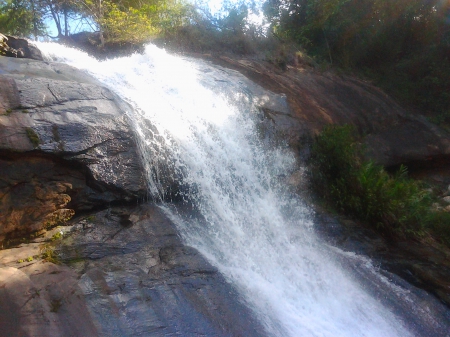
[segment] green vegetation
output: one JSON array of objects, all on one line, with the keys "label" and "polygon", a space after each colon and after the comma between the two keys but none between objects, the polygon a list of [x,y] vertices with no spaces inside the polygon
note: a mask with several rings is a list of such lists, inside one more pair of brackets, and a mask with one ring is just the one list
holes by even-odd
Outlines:
[{"label": "green vegetation", "polygon": [[23,263],[26,262],[24,261],[31,262],[35,259],[34,258],[33,256],[30,256],[25,259],[21,259],[17,260],[17,263]]},{"label": "green vegetation", "polygon": [[[268,32],[251,22],[248,15],[259,12],[253,1],[243,0],[233,3],[226,1],[220,12],[213,14],[203,1],[193,3],[186,0],[0,0],[0,32],[28,36],[48,36],[44,22],[52,19],[57,31],[57,38],[65,42],[81,27],[88,26],[99,35],[99,46],[111,45],[116,49],[128,44],[138,45],[152,40],[181,51],[247,54],[261,52],[267,60],[286,70],[288,64],[299,61],[318,68],[328,69],[332,66],[340,71],[351,72],[370,79],[407,104],[418,108],[434,122],[450,129],[450,1],[399,0],[394,2],[385,0],[265,0],[262,9],[270,27]],[[312,164],[314,168],[313,184],[336,209],[371,224],[382,232],[390,235],[421,236],[431,233],[444,242],[450,243],[448,213],[432,211],[433,195],[419,182],[408,179],[406,169],[402,166],[395,175],[388,174],[382,167],[363,160],[362,151],[353,135],[355,130],[344,128],[327,128],[317,139],[313,149]],[[73,210],[63,214],[57,214],[46,222],[49,227],[73,217]],[[26,135],[35,148],[40,144],[39,135],[31,128],[26,128]],[[61,141],[56,124],[52,130],[55,141]],[[0,35],[0,50],[6,46],[4,36]]]},{"label": "green vegetation", "polygon": [[450,27],[448,23],[450,12],[450,3],[446,1],[399,0],[395,2],[384,0],[267,0],[264,4],[264,12],[270,23],[272,32],[281,40],[297,42],[320,62],[326,61],[333,65],[359,74],[371,79],[407,104],[421,108],[423,112],[450,125]]},{"label": "green vegetation", "polygon": [[49,262],[56,264],[59,264],[60,262],[58,254],[55,252],[55,248],[53,245],[49,244],[45,245],[41,248],[41,258],[46,261]]},{"label": "green vegetation", "polygon": [[440,211],[432,210],[433,196],[420,182],[408,178],[406,169],[403,165],[396,174],[390,175],[382,167],[364,159],[362,150],[355,138],[356,130],[349,126],[338,127],[332,126],[324,129],[313,144],[311,161],[312,169],[312,183],[315,190],[318,194],[338,211],[369,224],[386,235],[406,237],[422,237],[428,233],[433,235],[440,241],[450,246],[450,214]]},{"label": "green vegetation", "polygon": [[94,215],[90,215],[86,217],[85,220],[89,222],[94,222],[96,220],[96,216]]},{"label": "green vegetation", "polygon": [[43,3],[43,1],[11,0],[0,0],[0,31],[5,34],[29,36],[33,35],[36,38],[45,34],[44,16],[41,10],[39,9],[38,4]]},{"label": "green vegetation", "polygon": [[[106,42],[114,44],[147,42],[158,34],[163,34],[189,21],[188,13],[191,6],[186,2],[178,0],[84,0],[80,1],[70,0],[0,0],[0,31],[6,34],[17,35],[36,38],[40,36],[55,38],[66,39],[75,33],[81,32],[79,26],[90,31],[94,30],[100,33],[101,46]],[[57,36],[53,37],[48,35],[46,24],[51,20],[57,31]]]},{"label": "green vegetation", "polygon": [[[328,64],[370,79],[407,104],[419,108],[435,122],[450,125],[450,23],[450,2],[440,0],[399,0],[394,3],[384,0],[264,0],[261,10],[254,1],[244,0],[233,2],[225,1],[221,10],[213,14],[205,1],[171,0],[0,0],[0,29],[3,33],[35,37],[48,35],[45,24],[52,20],[57,32],[57,38],[67,42],[70,37],[84,29],[98,32],[98,44],[102,47],[108,44],[110,50],[139,45],[152,40],[181,51],[202,52],[230,52],[241,54],[261,52],[270,55],[268,59],[283,69],[296,58],[295,52],[304,49],[316,64]],[[262,27],[252,23],[249,15],[263,13],[270,27],[268,32]],[[296,50],[278,54],[279,45],[296,46]]]},{"label": "green vegetation", "polygon": [[[46,217],[44,224],[44,226],[47,230],[54,227],[65,223],[71,219],[75,214],[75,211],[71,209],[59,209]],[[64,198],[67,204],[70,200],[70,197],[67,196]]]},{"label": "green vegetation", "polygon": [[64,232],[60,231],[56,233],[52,236],[51,241],[55,241],[59,240],[63,238],[63,233]]},{"label": "green vegetation", "polygon": [[38,135],[33,129],[28,127],[27,129],[26,127],[26,134],[28,138],[32,144],[35,148],[39,146],[40,142],[39,136]]}]

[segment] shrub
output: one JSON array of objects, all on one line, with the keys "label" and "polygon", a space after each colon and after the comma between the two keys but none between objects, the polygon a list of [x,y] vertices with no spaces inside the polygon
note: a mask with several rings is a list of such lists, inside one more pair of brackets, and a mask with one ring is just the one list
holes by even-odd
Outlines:
[{"label": "shrub", "polygon": [[46,261],[49,262],[56,264],[60,264],[59,256],[58,255],[55,251],[55,247],[51,245],[47,244],[48,245],[44,245],[41,249],[41,258]]},{"label": "shrub", "polygon": [[317,136],[312,148],[311,164],[312,168],[312,184],[315,189],[328,203],[339,211],[370,224],[385,234],[405,236],[421,236],[428,232],[436,232],[443,231],[447,233],[445,237],[450,238],[450,232],[448,226],[450,216],[437,215],[431,210],[432,198],[430,192],[426,191],[420,182],[407,178],[407,167],[401,166],[397,173],[391,176],[383,167],[372,162],[363,160],[362,151],[355,138],[356,130],[349,126],[332,126],[325,128],[321,134]]},{"label": "shrub", "polygon": [[431,232],[435,238],[439,241],[445,244],[450,247],[450,212],[438,211],[431,211],[429,214],[428,221]]}]

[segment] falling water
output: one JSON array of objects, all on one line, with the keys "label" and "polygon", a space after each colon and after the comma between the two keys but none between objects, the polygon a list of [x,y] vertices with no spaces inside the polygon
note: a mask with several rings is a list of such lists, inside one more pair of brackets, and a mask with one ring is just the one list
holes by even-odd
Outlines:
[{"label": "falling water", "polygon": [[234,93],[213,91],[201,84],[221,71],[201,62],[174,57],[153,46],[147,46],[144,54],[99,62],[81,52],[50,44],[44,44],[39,47],[54,59],[87,71],[129,103],[132,108],[127,112],[139,136],[142,154],[147,166],[150,190],[153,195],[167,200],[167,184],[176,181],[181,185],[176,197],[185,202],[163,203],[162,207],[176,224],[186,244],[195,247],[235,285],[247,305],[251,307],[271,336],[384,336],[410,336],[402,321],[365,292],[359,284],[337,262],[330,250],[315,237],[312,231],[311,214],[302,202],[288,193],[283,184],[283,178],[291,173],[297,164],[292,154],[283,146],[270,146],[259,137],[255,121],[259,113],[253,103],[255,98],[241,85],[237,84]]}]

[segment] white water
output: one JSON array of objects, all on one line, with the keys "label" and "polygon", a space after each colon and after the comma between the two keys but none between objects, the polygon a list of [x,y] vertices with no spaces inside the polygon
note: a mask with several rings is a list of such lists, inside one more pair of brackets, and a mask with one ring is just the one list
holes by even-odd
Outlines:
[{"label": "white water", "polygon": [[[200,84],[199,78],[206,75],[199,71],[200,63],[171,56],[153,46],[147,46],[145,54],[99,62],[78,51],[51,44],[39,44],[40,48],[55,59],[87,71],[135,107],[128,112],[141,139],[142,151],[148,166],[151,193],[164,195],[151,167],[166,162],[190,190],[182,196],[193,206],[195,211],[188,214],[176,210],[176,205],[164,204],[163,208],[176,223],[186,243],[195,247],[234,284],[270,334],[274,336],[372,336],[376,337],[411,336],[401,322],[375,299],[370,297],[335,261],[330,252],[312,235],[308,209],[286,192],[278,177],[289,174],[295,162],[291,154],[283,148],[268,149],[260,143],[252,117],[257,113],[251,106],[252,98],[243,91],[237,91],[234,97],[221,97]],[[155,127],[150,130],[148,121]]]}]

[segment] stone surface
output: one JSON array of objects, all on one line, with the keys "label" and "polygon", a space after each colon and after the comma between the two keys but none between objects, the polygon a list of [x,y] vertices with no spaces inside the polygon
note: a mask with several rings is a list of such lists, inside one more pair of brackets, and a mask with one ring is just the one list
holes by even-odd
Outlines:
[{"label": "stone surface", "polygon": [[10,49],[8,56],[11,56],[21,58],[27,58],[37,60],[43,60],[41,52],[32,42],[26,39],[13,36],[6,35],[7,39],[6,43]]},{"label": "stone surface", "polygon": [[[134,208],[111,206],[104,210],[75,219],[74,233],[56,247],[62,260],[72,267],[55,265],[38,258],[48,243],[39,239],[30,244],[0,252],[0,325],[4,335],[42,336],[265,336],[265,332],[231,286],[195,249],[183,245],[173,225],[156,206],[145,205]],[[0,57],[0,225],[0,239],[40,229],[50,220],[60,221],[58,217],[71,210],[90,211],[94,208],[137,200],[145,196],[146,186],[133,137],[124,113],[125,106],[110,92],[85,74],[65,65]],[[253,84],[235,71],[221,68],[216,72],[204,66],[205,81],[218,91],[232,90],[234,78],[238,81],[241,91],[255,102],[259,111],[254,111],[263,137],[278,136],[299,149],[303,140],[329,123],[353,123],[373,142],[376,152],[370,155],[386,165],[394,165],[400,161],[420,161],[447,156],[446,133],[418,117],[411,117],[379,90],[363,82],[328,74],[318,74],[309,70],[290,69],[285,73],[264,70],[252,61],[221,58],[221,62],[238,69],[262,85]],[[448,255],[419,245],[393,246],[370,231],[361,231],[352,221],[342,222],[321,218],[315,223],[326,226],[323,237],[349,255],[341,260],[342,264],[361,279],[381,301],[395,310],[403,310],[404,319],[418,322],[414,330],[418,336],[446,336],[450,325],[448,310],[427,293],[410,286],[402,279],[389,272],[359,274],[368,260],[347,258],[351,256],[366,256],[412,283],[429,291],[448,305]],[[424,303],[413,314],[395,302],[412,293],[414,301]],[[285,179],[296,188],[302,184],[302,175],[300,171]],[[381,287],[384,281],[384,287],[398,286],[395,298],[387,298]],[[408,137],[417,137],[413,147],[408,147]]]},{"label": "stone surface", "polygon": [[450,160],[450,133],[429,122],[419,115],[406,111],[380,89],[368,83],[349,76],[341,76],[328,72],[320,72],[308,66],[296,67],[289,66],[285,72],[270,63],[258,60],[239,59],[222,56],[213,57],[200,55],[216,64],[237,70],[251,80],[272,92],[285,95],[291,111],[280,115],[280,111],[268,111],[267,117],[271,118],[275,128],[281,129],[295,148],[301,148],[305,138],[317,133],[325,126],[331,124],[353,124],[364,137],[369,157],[378,163],[387,166],[424,162]]},{"label": "stone surface", "polygon": [[366,290],[403,319],[414,336],[436,336],[447,337],[450,330],[450,256],[448,250],[444,249],[437,243],[408,241],[401,241],[391,242],[370,228],[350,220],[329,215],[316,207],[315,224],[315,229],[320,238],[332,246],[333,253],[339,258],[343,268],[354,274]]},{"label": "stone surface", "polygon": [[[241,109],[249,112],[249,117],[256,119],[258,130],[262,138],[273,141],[273,140],[290,144],[293,147],[297,147],[299,142],[310,132],[306,129],[307,126],[295,116],[295,111],[291,109],[289,102],[285,94],[280,94],[273,92],[244,76],[238,71],[217,65],[211,66],[204,63],[199,63],[200,76],[199,76],[201,83],[221,96],[235,104],[239,102]],[[254,112],[253,103],[257,110]]]},{"label": "stone surface", "polygon": [[240,301],[235,291],[224,279],[195,249],[183,245],[174,226],[157,206],[143,205],[136,208],[112,208],[76,222],[77,231],[64,241],[60,251],[62,259],[78,270],[80,275],[79,285],[83,292],[93,321],[101,336],[264,336],[265,332],[249,310]]},{"label": "stone surface", "polygon": [[38,231],[69,219],[73,214],[73,207],[78,208],[89,201],[89,197],[86,193],[86,177],[81,171],[61,160],[56,160],[48,156],[4,153],[1,152],[0,169],[2,173],[0,177],[0,241],[10,238],[20,238],[31,232]]},{"label": "stone surface", "polygon": [[[235,290],[214,267],[209,264],[195,249],[183,245],[174,226],[157,206],[143,205],[136,207],[116,207],[84,216],[70,222],[75,225],[58,228],[31,242],[15,248],[0,251],[0,317],[1,335],[30,337],[41,336],[193,336],[266,336],[265,332],[252,313],[241,301]],[[42,259],[42,253],[48,249],[55,252],[65,264],[56,265]],[[54,240],[54,234],[62,232],[63,239]]]},{"label": "stone surface", "polygon": [[0,96],[2,100],[0,107],[0,144],[2,175],[0,182],[0,194],[4,196],[0,201],[0,242],[9,234],[15,236],[43,228],[54,215],[66,208],[77,211],[101,207],[116,202],[128,202],[147,196],[147,185],[134,137],[125,112],[127,106],[108,90],[87,75],[68,66],[46,62],[0,57]]},{"label": "stone surface", "polygon": [[[41,259],[42,250],[48,243],[34,242],[10,249],[0,251],[0,323],[2,336],[99,336],[96,328],[92,321],[81,289],[78,283],[78,276],[75,271],[66,266],[54,264]],[[44,242],[51,242],[50,238],[54,232],[49,232]]]}]

